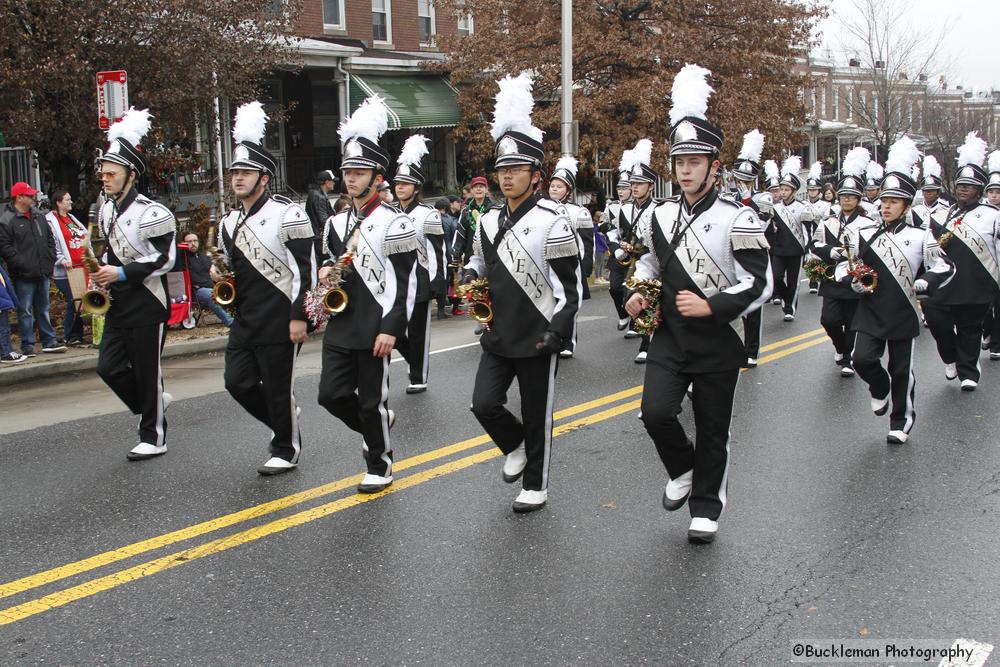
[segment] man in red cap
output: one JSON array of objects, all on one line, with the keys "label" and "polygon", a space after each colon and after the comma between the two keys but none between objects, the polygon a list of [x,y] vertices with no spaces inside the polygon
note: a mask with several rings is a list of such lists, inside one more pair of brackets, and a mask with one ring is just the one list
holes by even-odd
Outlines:
[{"label": "man in red cap", "polygon": [[43,352],[64,352],[67,348],[58,342],[56,333],[49,320],[49,280],[52,276],[55,259],[55,241],[45,217],[33,204],[38,191],[23,182],[17,182],[12,186],[10,194],[12,201],[6,204],[0,213],[0,256],[6,264],[18,298],[18,320],[20,331],[22,353],[29,357],[35,356],[34,343],[34,329],[36,322],[41,338]]}]

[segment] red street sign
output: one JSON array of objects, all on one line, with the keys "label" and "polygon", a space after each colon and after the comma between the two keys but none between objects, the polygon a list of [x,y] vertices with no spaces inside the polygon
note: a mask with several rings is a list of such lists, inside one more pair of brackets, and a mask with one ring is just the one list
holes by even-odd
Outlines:
[{"label": "red street sign", "polygon": [[120,119],[128,108],[128,97],[127,74],[123,69],[114,71],[97,72],[97,100],[99,127],[106,130],[115,122]]}]

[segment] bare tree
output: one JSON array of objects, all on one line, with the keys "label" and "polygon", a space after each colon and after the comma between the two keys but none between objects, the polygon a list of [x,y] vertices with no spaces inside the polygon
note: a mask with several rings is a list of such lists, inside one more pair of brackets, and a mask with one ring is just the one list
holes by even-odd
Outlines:
[{"label": "bare tree", "polygon": [[941,47],[948,29],[947,23],[929,31],[927,26],[911,26],[908,19],[911,13],[905,0],[852,0],[853,10],[839,15],[842,30],[842,49],[850,65],[858,72],[846,103],[851,116],[872,133],[878,145],[887,147],[901,134],[910,132],[914,127],[914,108],[925,97],[928,78],[942,70]]},{"label": "bare tree", "polygon": [[924,97],[922,134],[925,138],[923,149],[926,153],[935,155],[942,166],[942,180],[950,187],[953,183],[958,147],[962,145],[967,134],[974,131],[989,141],[992,137],[993,113],[992,105],[971,105],[965,109],[964,97],[945,96],[936,90],[928,90]]}]

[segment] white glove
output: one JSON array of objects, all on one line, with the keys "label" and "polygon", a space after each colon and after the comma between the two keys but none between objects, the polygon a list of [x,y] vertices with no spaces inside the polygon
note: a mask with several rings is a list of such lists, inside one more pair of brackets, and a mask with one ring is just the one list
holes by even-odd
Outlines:
[{"label": "white glove", "polygon": [[620,260],[624,260],[628,255],[629,254],[624,251],[625,250],[617,249],[614,254],[615,254],[615,258]]},{"label": "white glove", "polygon": [[914,283],[914,289],[916,293],[925,293],[929,286],[927,280],[920,278],[922,279],[917,279]]},{"label": "white glove", "polygon": [[842,260],[846,257],[846,253],[843,248],[837,247],[832,249],[830,254],[831,260],[836,261]]},{"label": "white glove", "polygon": [[860,281],[853,279],[850,284],[851,289],[856,293],[863,294],[867,293],[867,291]]},{"label": "white glove", "polygon": [[816,218],[815,213],[812,207],[806,206],[800,215],[800,222],[813,222]]}]

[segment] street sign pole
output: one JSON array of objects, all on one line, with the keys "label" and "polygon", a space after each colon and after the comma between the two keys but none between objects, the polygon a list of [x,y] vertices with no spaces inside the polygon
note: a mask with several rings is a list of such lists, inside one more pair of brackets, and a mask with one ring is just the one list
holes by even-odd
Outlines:
[{"label": "street sign pole", "polygon": [[574,129],[572,99],[573,93],[573,75],[572,52],[573,45],[572,32],[572,0],[562,0],[561,5],[561,69],[562,73],[561,90],[561,151],[563,155],[575,155],[577,151],[576,136]]}]

